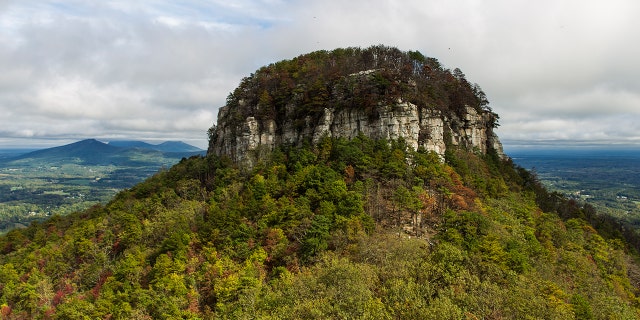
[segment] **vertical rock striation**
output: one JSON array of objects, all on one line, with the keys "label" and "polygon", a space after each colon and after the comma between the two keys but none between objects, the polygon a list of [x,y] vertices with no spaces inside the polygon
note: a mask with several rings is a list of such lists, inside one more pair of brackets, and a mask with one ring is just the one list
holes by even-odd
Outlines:
[{"label": "vertical rock striation", "polygon": [[[284,121],[279,128],[276,119],[266,118],[260,120],[250,115],[240,122],[229,121],[228,107],[221,107],[218,116],[218,124],[213,128],[209,149],[210,153],[229,156],[234,162],[251,167],[262,157],[281,145],[301,145],[306,142],[317,143],[324,137],[339,137],[351,139],[361,134],[374,139],[396,139],[403,138],[410,147],[417,149],[421,147],[429,151],[434,151],[443,158],[447,145],[460,146],[483,153],[493,150],[503,157],[502,145],[493,131],[493,125],[496,120],[492,113],[479,113],[467,106],[464,117],[446,117],[440,110],[421,108],[409,102],[400,101],[391,105],[382,105],[376,108],[378,117],[372,118],[362,110],[354,109],[337,110],[325,107],[317,123],[310,118],[304,119],[304,126],[300,128],[294,126],[292,121]],[[290,120],[289,114],[284,117]]]},{"label": "vertical rock striation", "polygon": [[404,139],[409,146],[415,149],[422,148],[435,152],[443,158],[447,147],[458,146],[482,153],[492,150],[503,158],[502,145],[493,130],[497,122],[497,115],[484,106],[487,102],[479,86],[469,84],[457,68],[452,74],[448,69],[443,69],[435,59],[425,57],[417,53],[403,53],[394,48],[374,47],[367,49],[342,49],[331,52],[316,52],[288,61],[284,61],[262,68],[243,81],[227,100],[227,105],[219,109],[217,124],[210,129],[209,153],[227,156],[240,165],[251,167],[263,157],[281,145],[315,144],[325,137],[353,138],[361,134],[373,139]]}]

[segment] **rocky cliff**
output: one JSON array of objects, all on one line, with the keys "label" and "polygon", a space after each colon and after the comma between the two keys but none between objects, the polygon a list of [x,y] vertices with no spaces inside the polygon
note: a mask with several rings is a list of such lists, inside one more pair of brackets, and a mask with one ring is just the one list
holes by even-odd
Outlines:
[{"label": "rocky cliff", "polygon": [[425,57],[418,53],[403,53],[396,49],[378,46],[366,49],[338,49],[348,51],[318,52],[264,67],[243,81],[227,100],[227,105],[220,108],[217,123],[210,130],[209,153],[228,156],[237,163],[251,167],[262,157],[280,145],[300,145],[306,142],[317,143],[324,137],[354,138],[360,134],[376,139],[403,139],[414,149],[421,147],[443,156],[447,147],[459,146],[483,153],[493,150],[503,157],[502,145],[493,130],[497,122],[497,115],[486,106],[486,98],[478,86],[469,84],[458,69],[453,72],[442,68],[435,59]]}]

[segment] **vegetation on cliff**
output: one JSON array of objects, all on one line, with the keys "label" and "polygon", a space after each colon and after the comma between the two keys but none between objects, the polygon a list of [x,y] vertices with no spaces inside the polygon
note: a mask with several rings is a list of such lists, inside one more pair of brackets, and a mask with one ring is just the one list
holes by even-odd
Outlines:
[{"label": "vegetation on cliff", "polygon": [[[325,136],[311,146],[276,144],[274,150],[247,169],[212,151],[205,157],[191,157],[121,193],[106,205],[63,217],[58,216],[0,237],[0,313],[3,318],[200,319],[557,319],[631,319],[640,317],[640,269],[624,235],[614,223],[601,219],[590,209],[546,191],[532,174],[500,156],[494,148],[483,152],[460,144],[447,146],[445,155],[409,147],[405,140],[374,139],[361,135],[350,140]],[[367,49],[352,48],[316,52],[264,67],[248,78],[228,97],[225,121],[245,121],[248,117],[272,119],[289,123],[318,116],[324,108],[361,108],[373,114],[378,104],[404,100],[423,108],[436,108],[444,115],[461,115],[469,107],[495,119],[479,86],[469,84],[459,70],[447,71],[434,59],[378,45]]]},{"label": "vegetation on cliff", "polygon": [[[248,117],[255,117],[259,123],[273,118],[281,129],[286,121],[301,129],[307,122],[316,123],[322,115],[325,108],[337,109],[360,109],[375,119],[378,105],[394,105],[400,99],[423,108],[440,110],[445,115],[456,115],[462,119],[466,113],[466,107],[473,107],[478,113],[489,112],[494,120],[492,125],[496,126],[498,117],[489,107],[487,97],[478,85],[469,83],[460,69],[449,70],[443,67],[436,58],[426,57],[418,51],[404,52],[396,48],[379,45],[366,48],[342,48],[329,51],[322,50],[302,55],[290,60],[284,60],[261,68],[241,81],[240,85],[227,97],[226,105],[229,115],[225,118],[226,124],[241,123]],[[215,126],[208,131],[215,143]]]},{"label": "vegetation on cliff", "polygon": [[64,215],[89,208],[97,203],[105,203],[111,200],[118,191],[132,186],[156,173],[160,168],[169,167],[178,162],[181,158],[204,153],[199,149],[180,142],[167,142],[157,145],[131,141],[106,144],[92,139],[88,139],[62,146],[44,149],[0,159],[0,236],[12,229],[26,225],[33,221],[42,221],[55,214]]},{"label": "vegetation on cliff", "polygon": [[[402,141],[377,141],[362,137],[353,140],[325,139],[314,147],[281,149],[250,171],[241,170],[228,161],[213,155],[190,158],[118,195],[111,203],[66,217],[56,217],[23,230],[15,230],[0,239],[0,311],[5,318],[250,318],[275,319],[326,318],[412,319],[525,318],[564,319],[638,318],[637,292],[640,270],[621,239],[601,236],[585,219],[581,208],[575,207],[559,217],[566,204],[559,198],[554,205],[533,175],[492,154],[479,155],[463,150],[449,150],[445,164],[433,153],[409,150]],[[543,199],[549,211],[542,211],[537,204]]]}]

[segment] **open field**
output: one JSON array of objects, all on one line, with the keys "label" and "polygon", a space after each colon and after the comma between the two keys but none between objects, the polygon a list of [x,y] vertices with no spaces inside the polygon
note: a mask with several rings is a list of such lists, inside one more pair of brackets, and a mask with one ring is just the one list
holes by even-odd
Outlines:
[{"label": "open field", "polygon": [[119,191],[132,186],[159,171],[168,168],[182,159],[183,154],[140,152],[129,154],[127,162],[120,159],[112,164],[90,164],[80,159],[38,159],[30,158],[11,161],[0,161],[0,233],[27,225],[33,221],[43,220],[55,214],[62,215],[83,210],[99,203],[106,203]]},{"label": "open field", "polygon": [[508,153],[516,163],[525,168],[533,170],[549,190],[560,192],[571,198],[586,202],[594,206],[599,212],[611,215],[640,229],[640,151],[634,150],[527,150]]}]

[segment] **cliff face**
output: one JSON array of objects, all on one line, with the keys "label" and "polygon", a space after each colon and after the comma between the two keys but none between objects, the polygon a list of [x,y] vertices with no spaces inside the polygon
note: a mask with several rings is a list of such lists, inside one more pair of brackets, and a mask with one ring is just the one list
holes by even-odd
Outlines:
[{"label": "cliff face", "polygon": [[[389,68],[367,70],[345,75],[335,75],[329,80],[298,81],[288,85],[292,92],[284,94],[281,87],[271,85],[264,77],[265,70],[277,69],[277,65],[259,71],[250,78],[246,78],[238,89],[230,95],[226,106],[220,108],[217,123],[210,130],[209,153],[228,156],[238,164],[251,167],[262,157],[280,145],[300,145],[306,142],[317,143],[324,137],[334,137],[353,138],[361,134],[374,139],[395,139],[402,138],[414,149],[421,147],[434,152],[443,157],[447,146],[461,146],[484,153],[492,149],[503,157],[502,145],[493,131],[498,116],[489,110],[461,104],[459,90],[447,95],[448,99],[443,106],[420,97],[427,96],[421,90],[426,90],[442,96],[432,84],[421,79],[415,72],[404,78],[400,72],[389,72]],[[449,77],[442,77],[447,81],[445,89],[456,85],[462,87],[461,80],[448,73]],[[432,73],[428,81],[440,81]]]},{"label": "cliff face", "polygon": [[301,128],[294,127],[293,122],[285,122],[279,128],[276,119],[258,119],[252,115],[240,122],[229,121],[229,108],[225,106],[220,109],[218,116],[218,124],[210,142],[209,152],[221,155],[226,155],[236,162],[252,167],[259,158],[280,145],[300,145],[305,142],[317,143],[324,137],[341,137],[350,139],[362,134],[371,138],[397,139],[402,138],[414,149],[421,147],[443,156],[447,145],[459,145],[485,153],[491,148],[503,157],[502,145],[492,129],[492,124],[495,120],[490,113],[477,113],[473,108],[467,107],[463,118],[455,117],[449,118],[437,110],[420,108],[411,103],[400,101],[396,104],[379,106],[377,110],[379,117],[373,119],[360,110],[337,110],[325,107],[319,121],[315,122],[310,118],[304,119],[305,125]]}]

